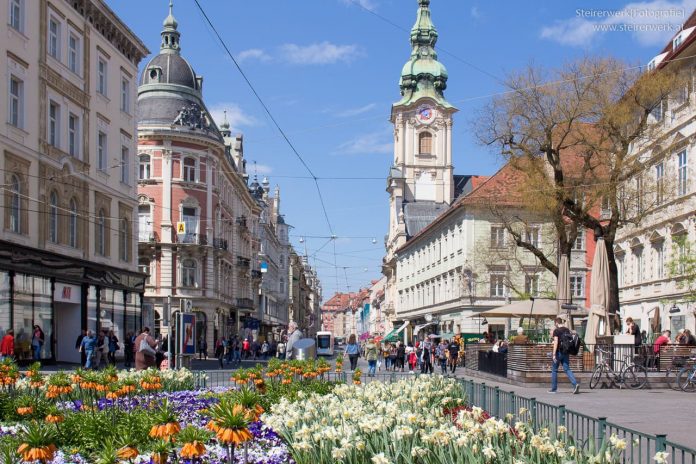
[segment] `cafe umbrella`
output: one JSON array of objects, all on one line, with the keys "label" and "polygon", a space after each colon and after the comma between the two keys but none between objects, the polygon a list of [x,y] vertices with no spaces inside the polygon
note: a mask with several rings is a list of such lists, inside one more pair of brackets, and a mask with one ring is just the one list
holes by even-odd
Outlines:
[{"label": "cafe umbrella", "polygon": [[601,237],[597,239],[591,274],[590,299],[590,308],[584,341],[590,351],[593,351],[601,321],[605,320],[605,331],[609,326],[608,316],[607,311],[609,299],[609,266],[605,240]]}]

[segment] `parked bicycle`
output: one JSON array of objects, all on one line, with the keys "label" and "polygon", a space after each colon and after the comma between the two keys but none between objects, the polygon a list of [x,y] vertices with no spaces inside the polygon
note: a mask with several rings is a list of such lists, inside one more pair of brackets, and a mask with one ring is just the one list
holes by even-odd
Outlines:
[{"label": "parked bicycle", "polygon": [[[681,390],[687,392],[692,392],[696,391],[696,365],[692,362],[691,366],[682,368],[677,375],[677,379],[676,383]],[[692,361],[696,360],[696,358],[688,358]]]},{"label": "parked bicycle", "polygon": [[679,375],[685,370],[696,365],[696,356],[692,356],[688,357],[684,356],[675,356],[666,371],[665,375],[665,379],[671,390],[683,390],[679,384]]},{"label": "parked bicycle", "polygon": [[[604,374],[612,386],[616,385],[620,388],[626,387],[629,389],[642,389],[647,383],[647,369],[641,365],[635,363],[634,355],[627,355],[622,359],[616,359],[612,352],[604,348],[596,347],[595,350],[599,355],[599,359],[593,371],[589,385],[591,389],[596,388]],[[618,363],[622,366],[618,371],[614,369],[614,365]]]}]

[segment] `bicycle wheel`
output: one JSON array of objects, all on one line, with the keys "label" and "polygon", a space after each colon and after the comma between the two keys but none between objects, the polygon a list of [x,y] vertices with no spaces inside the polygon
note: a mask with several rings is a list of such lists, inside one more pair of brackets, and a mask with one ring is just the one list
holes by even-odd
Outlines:
[{"label": "bicycle wheel", "polygon": [[622,374],[624,380],[624,384],[630,389],[636,390],[644,388],[647,383],[647,371],[644,367],[633,364],[626,367]]},{"label": "bicycle wheel", "polygon": [[590,381],[589,385],[590,389],[593,389],[598,385],[603,373],[603,368],[601,364],[599,364],[594,368]]},{"label": "bicycle wheel", "polygon": [[694,369],[685,367],[681,369],[677,375],[677,384],[681,390],[687,392],[691,392],[696,391],[696,379],[694,376]]}]

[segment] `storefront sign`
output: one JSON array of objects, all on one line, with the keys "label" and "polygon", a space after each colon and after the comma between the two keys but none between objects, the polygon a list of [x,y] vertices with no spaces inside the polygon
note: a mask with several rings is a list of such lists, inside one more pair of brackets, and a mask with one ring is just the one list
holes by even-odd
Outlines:
[{"label": "storefront sign", "polygon": [[56,281],[55,285],[54,296],[54,301],[59,302],[72,303],[81,304],[81,287],[76,285],[65,284]]},{"label": "storefront sign", "polygon": [[177,222],[177,234],[180,235],[185,235],[186,233],[186,223],[184,222]]},{"label": "storefront sign", "polygon": [[260,264],[260,270],[262,273],[266,273],[268,270],[268,264],[266,261],[262,261]]}]

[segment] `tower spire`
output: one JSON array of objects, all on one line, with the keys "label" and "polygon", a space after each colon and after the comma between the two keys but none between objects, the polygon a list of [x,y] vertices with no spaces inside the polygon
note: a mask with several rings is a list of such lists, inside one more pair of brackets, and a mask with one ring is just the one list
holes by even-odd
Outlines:
[{"label": "tower spire", "polygon": [[443,92],[446,88],[446,84],[448,76],[445,66],[439,61],[435,48],[438,37],[437,31],[431,20],[430,0],[418,0],[417,18],[410,34],[410,41],[412,49],[410,57],[402,70],[400,81],[400,87],[402,98],[398,104],[408,105],[425,96],[432,98],[444,107],[452,107],[445,99]]},{"label": "tower spire", "polygon": [[178,23],[173,15],[173,0],[169,0],[169,12],[163,23],[163,29],[161,33],[162,38],[161,47],[161,53],[174,53],[178,54],[180,51],[180,34],[177,29],[178,27]]}]

